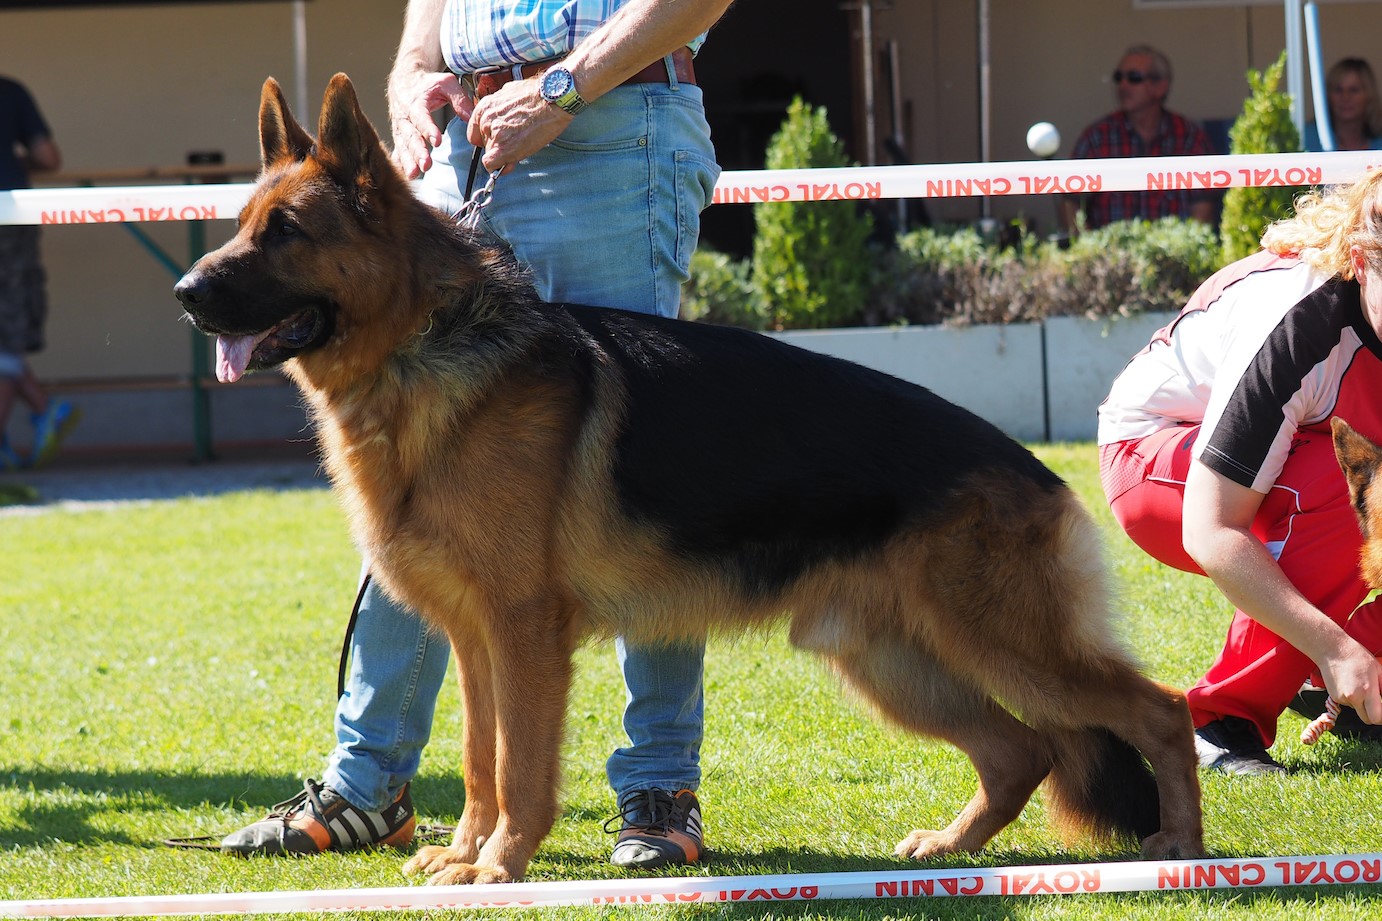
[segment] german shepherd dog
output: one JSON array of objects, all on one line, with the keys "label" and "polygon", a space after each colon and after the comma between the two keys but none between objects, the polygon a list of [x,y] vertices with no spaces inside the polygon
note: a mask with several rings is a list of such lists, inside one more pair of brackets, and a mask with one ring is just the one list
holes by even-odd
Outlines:
[{"label": "german shepherd dog", "polygon": [[910,383],[750,332],[612,310],[541,302],[510,256],[479,245],[449,217],[420,203],[394,168],[344,74],[329,83],[315,141],[293,118],[275,81],[264,84],[259,117],[263,170],[231,241],[199,260],[174,289],[196,327],[218,337],[220,377],[282,365],[304,393],[318,428],[323,459],[359,545],[384,589],[448,635],[457,659],[464,704],[465,805],[451,846],[422,848],[404,868],[441,884],[518,880],[558,814],[558,756],[575,646],[586,635],[656,641],[693,640],[787,620],[794,645],[819,654],[884,715],[911,731],[949,741],[972,759],[980,789],[948,828],[910,832],[895,851],[920,860],[980,848],[1016,817],[1043,780],[1056,825],[1104,840],[1137,835],[1148,858],[1202,854],[1200,795],[1189,714],[1181,693],[1143,678],[1113,634],[1098,530],[1072,491],[1024,448],[981,419]]}]

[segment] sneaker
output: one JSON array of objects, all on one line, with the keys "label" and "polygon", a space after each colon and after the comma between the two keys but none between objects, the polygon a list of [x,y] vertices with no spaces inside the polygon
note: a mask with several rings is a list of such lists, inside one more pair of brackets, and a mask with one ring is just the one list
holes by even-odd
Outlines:
[{"label": "sneaker", "polygon": [[1334,726],[1328,731],[1343,739],[1376,744],[1382,743],[1382,726],[1365,723],[1352,707],[1341,707]]},{"label": "sneaker", "polygon": [[225,837],[219,846],[223,853],[239,856],[311,855],[330,850],[344,851],[383,846],[404,848],[412,842],[415,828],[415,817],[407,784],[393,803],[379,812],[360,810],[331,788],[308,778],[301,794],[274,806],[267,817]]},{"label": "sneaker", "polygon": [[630,791],[620,798],[619,812],[607,825],[616,820],[621,821],[617,842],[612,852],[611,863],[619,867],[646,869],[696,863],[702,852],[702,827],[700,807],[695,793],[685,789],[673,794],[661,789]]},{"label": "sneaker", "polygon": [[1328,696],[1327,689],[1316,687],[1307,681],[1299,690],[1288,705],[1289,709],[1309,720],[1313,720],[1325,713],[1325,702]]},{"label": "sneaker", "polygon": [[1285,769],[1268,754],[1256,726],[1249,720],[1232,716],[1226,716],[1195,729],[1195,745],[1201,767],[1229,774],[1249,775],[1285,773]]},{"label": "sneaker", "polygon": [[0,436],[0,473],[22,469],[28,466],[23,459],[11,446],[7,437]]},{"label": "sneaker", "polygon": [[81,417],[81,410],[65,400],[55,399],[49,401],[48,408],[44,411],[30,416],[34,426],[34,434],[31,465],[36,468],[45,465],[54,458],[61,444],[69,435]]},{"label": "sneaker", "polygon": [[[1343,739],[1382,744],[1382,726],[1366,724],[1352,707],[1342,707],[1330,732]],[[1325,702],[1328,697],[1327,689],[1315,687],[1308,682],[1296,693],[1288,708],[1309,720],[1315,720],[1325,712]]]}]

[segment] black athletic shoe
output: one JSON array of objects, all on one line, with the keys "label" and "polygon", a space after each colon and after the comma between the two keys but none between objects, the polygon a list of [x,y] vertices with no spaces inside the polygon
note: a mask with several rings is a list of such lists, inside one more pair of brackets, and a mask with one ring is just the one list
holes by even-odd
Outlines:
[{"label": "black athletic shoe", "polygon": [[1225,716],[1195,730],[1195,745],[1201,767],[1229,774],[1249,775],[1285,773],[1285,769],[1268,754],[1256,726],[1250,721],[1239,717]]},{"label": "black athletic shoe", "polygon": [[1343,739],[1382,745],[1382,726],[1365,723],[1352,707],[1341,707],[1335,725],[1328,731]]},{"label": "black athletic shoe", "polygon": [[1288,705],[1289,709],[1295,712],[1308,720],[1314,720],[1325,713],[1325,702],[1329,693],[1323,688],[1314,687],[1308,683],[1303,685]]},{"label": "black athletic shoe", "polygon": [[611,863],[617,866],[649,869],[672,865],[682,865],[696,863],[702,851],[702,829],[700,808],[695,793],[685,789],[673,794],[664,790],[655,789],[628,792],[619,801],[620,814],[609,821],[621,821],[617,841],[611,856]]},{"label": "black athletic shoe", "polygon": [[392,804],[377,812],[359,809],[329,787],[307,779],[303,792],[289,800],[275,805],[267,817],[225,837],[221,844],[221,852],[238,856],[312,855],[329,850],[344,851],[383,846],[404,848],[413,841],[415,818],[407,785]]},{"label": "black athletic shoe", "polygon": [[[1343,739],[1378,744],[1382,744],[1382,726],[1365,723],[1352,707],[1341,707],[1334,726],[1328,731]],[[1325,702],[1329,693],[1324,689],[1307,684],[1299,690],[1289,705],[1289,709],[1310,720],[1316,719],[1325,712]]]}]

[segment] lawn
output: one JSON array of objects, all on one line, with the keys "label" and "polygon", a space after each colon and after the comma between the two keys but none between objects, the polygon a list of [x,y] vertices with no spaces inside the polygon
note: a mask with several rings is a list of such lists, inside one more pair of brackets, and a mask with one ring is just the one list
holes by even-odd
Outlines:
[{"label": "lawn", "polygon": [[[224,833],[258,817],[319,773],[332,743],[331,721],[340,638],[359,565],[332,495],[322,490],[249,492],[90,509],[52,509],[0,518],[0,793],[0,900],[402,885],[397,852],[249,861],[163,845],[167,837]],[[696,873],[714,875],[917,868],[890,855],[895,842],[911,828],[944,826],[973,791],[973,774],[957,751],[880,726],[843,693],[827,670],[776,635],[711,646],[707,667],[707,724],[702,795],[711,854]],[[1382,750],[1327,738],[1311,749],[1295,742],[1304,721],[1288,713],[1274,754],[1292,771],[1287,779],[1204,777],[1206,844],[1223,858],[1378,851]],[[626,915],[689,918],[1201,918],[1362,918],[1382,913],[1382,888],[1326,886],[1230,893],[1197,892],[655,907],[615,910]],[[1228,610],[1203,580],[1170,571],[1143,557],[1114,527],[1100,500],[1092,445],[1037,446],[1037,453],[1079,489],[1104,525],[1127,638],[1153,676],[1184,687],[1208,664],[1227,626]],[[614,810],[603,772],[604,758],[618,742],[622,687],[608,646],[582,650],[565,747],[564,815],[529,869],[533,881],[620,877],[604,860],[611,840],[601,826]],[[1064,848],[1050,832],[1039,799],[981,854],[943,863],[954,867],[1132,859],[1134,853],[1077,842]],[[423,821],[453,823],[462,801],[457,693],[448,686],[413,795]],[[609,909],[544,910],[562,918],[604,918]]]}]

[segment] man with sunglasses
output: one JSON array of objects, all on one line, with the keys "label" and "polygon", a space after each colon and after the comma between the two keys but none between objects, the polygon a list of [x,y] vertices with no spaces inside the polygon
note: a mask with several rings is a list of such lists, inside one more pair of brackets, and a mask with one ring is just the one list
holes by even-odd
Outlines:
[{"label": "man with sunglasses", "polygon": [[[1165,108],[1172,77],[1170,62],[1161,52],[1147,45],[1136,45],[1127,49],[1112,76],[1119,109],[1087,127],[1077,140],[1071,156],[1076,159],[1128,157],[1208,155],[1214,152],[1207,135],[1197,124]],[[1215,193],[1205,190],[1150,190],[1106,192],[1064,196],[1059,203],[1061,225],[1066,231],[1077,230],[1077,214],[1083,210],[1085,228],[1097,228],[1116,221],[1134,219],[1153,220],[1169,216],[1193,218],[1212,224],[1215,214]]]}]

